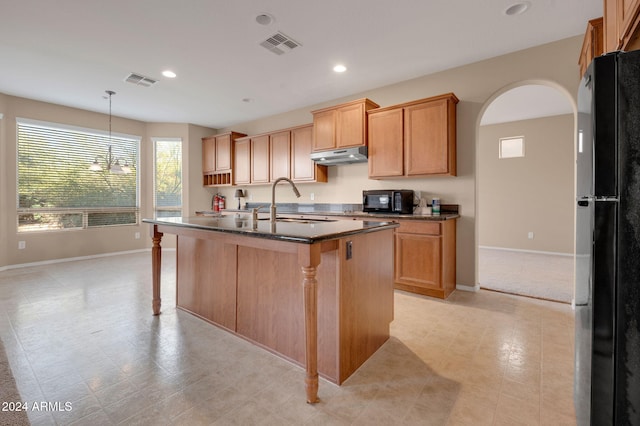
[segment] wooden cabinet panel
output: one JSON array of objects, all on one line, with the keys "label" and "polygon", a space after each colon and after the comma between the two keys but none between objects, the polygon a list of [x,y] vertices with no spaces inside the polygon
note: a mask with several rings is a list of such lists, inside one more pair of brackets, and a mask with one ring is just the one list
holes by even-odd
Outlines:
[{"label": "wooden cabinet panel", "polygon": [[291,129],[291,179],[296,182],[327,182],[327,166],[319,165],[309,158],[313,148],[313,125],[300,127]]},{"label": "wooden cabinet panel", "polygon": [[422,287],[427,287],[440,288],[441,284],[441,236],[434,236],[396,233],[395,239],[396,249],[395,282]]},{"label": "wooden cabinet panel", "polygon": [[358,103],[340,108],[336,111],[336,148],[340,148],[364,145],[366,145],[366,138],[365,132],[367,127],[365,122],[366,118],[365,108],[363,103]]},{"label": "wooden cabinet panel", "polygon": [[587,27],[579,59],[580,77],[582,77],[586,71],[587,67],[596,56],[600,56],[604,50],[604,37],[603,18],[598,18],[589,21]]},{"label": "wooden cabinet panel", "polygon": [[640,49],[640,0],[604,0],[604,52],[611,52],[621,50],[628,51]]},{"label": "wooden cabinet panel", "polygon": [[395,264],[394,279],[396,288],[403,290],[440,298],[446,298],[456,287],[456,220],[428,222],[405,220],[399,220],[400,227],[395,230]]},{"label": "wooden cabinet panel", "polygon": [[335,140],[336,136],[335,131],[335,110],[330,110],[317,113],[314,114],[314,130],[313,147],[314,151],[320,151],[335,148]]},{"label": "wooden cabinet panel", "polygon": [[398,108],[377,113],[373,112],[368,115],[369,124],[368,129],[369,134],[368,139],[368,150],[369,160],[368,165],[370,178],[401,176],[404,174],[403,137],[403,108]]},{"label": "wooden cabinet panel", "polygon": [[314,132],[313,151],[319,151],[328,150],[337,148],[367,145],[367,122],[366,111],[379,106],[371,100],[365,98],[334,106],[320,110],[312,111],[314,118]]},{"label": "wooden cabinet panel", "polygon": [[408,176],[417,175],[439,175],[446,174],[455,175],[455,167],[451,170],[450,158],[456,154],[450,152],[449,136],[450,128],[448,109],[448,101],[443,99],[438,101],[430,102],[405,108],[405,171]]},{"label": "wooden cabinet panel", "polygon": [[202,139],[202,166],[203,172],[214,172],[216,169],[216,160],[215,153],[216,155],[215,141],[215,137],[207,137]]},{"label": "wooden cabinet panel", "polygon": [[459,99],[452,93],[442,95],[378,109],[368,113],[369,127],[369,178],[376,179],[385,177],[447,175],[456,176],[456,105]]},{"label": "wooden cabinet panel", "polygon": [[235,181],[236,185],[243,185],[251,183],[251,142],[250,138],[236,140],[235,145],[234,167]]},{"label": "wooden cabinet panel", "polygon": [[251,138],[251,183],[268,183],[270,178],[269,167],[269,135],[263,135]]},{"label": "wooden cabinet panel", "polygon": [[230,170],[232,167],[232,157],[233,155],[231,134],[227,134],[216,137],[216,170],[221,171]]},{"label": "wooden cabinet panel", "polygon": [[270,134],[270,153],[269,157],[270,165],[270,181],[272,182],[281,177],[285,177],[290,178],[291,174],[291,139],[289,130],[276,133]]},{"label": "wooden cabinet panel", "polygon": [[177,252],[177,268],[180,272],[177,276],[177,305],[207,320],[233,331],[236,331],[236,279],[237,263],[236,246],[213,240],[205,240],[179,236]]}]

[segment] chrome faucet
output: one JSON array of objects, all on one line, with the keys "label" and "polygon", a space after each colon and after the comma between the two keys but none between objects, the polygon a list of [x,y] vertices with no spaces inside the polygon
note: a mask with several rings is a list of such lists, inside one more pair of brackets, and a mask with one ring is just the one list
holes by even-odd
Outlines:
[{"label": "chrome faucet", "polygon": [[300,198],[300,194],[297,188],[291,179],[284,177],[280,177],[275,180],[272,185],[272,194],[270,210],[270,222],[275,224],[276,218],[276,213],[275,192],[275,188],[278,183],[283,180],[289,182],[296,196],[296,197]]}]

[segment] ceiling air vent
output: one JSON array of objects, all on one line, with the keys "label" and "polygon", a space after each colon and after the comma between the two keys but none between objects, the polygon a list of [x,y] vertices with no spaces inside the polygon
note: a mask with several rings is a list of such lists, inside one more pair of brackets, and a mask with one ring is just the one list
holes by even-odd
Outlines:
[{"label": "ceiling air vent", "polygon": [[277,32],[277,33],[271,36],[261,43],[259,44],[275,54],[280,55],[289,52],[297,47],[302,45],[281,32]]},{"label": "ceiling air vent", "polygon": [[125,81],[130,83],[146,87],[150,87],[157,83],[157,80],[152,79],[152,78],[133,73],[132,73],[126,77]]}]

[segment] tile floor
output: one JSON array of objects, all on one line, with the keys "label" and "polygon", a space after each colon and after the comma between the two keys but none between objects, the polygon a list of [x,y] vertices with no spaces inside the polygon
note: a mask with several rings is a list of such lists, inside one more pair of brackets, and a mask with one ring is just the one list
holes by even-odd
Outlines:
[{"label": "tile floor", "polygon": [[340,388],[321,379],[319,394],[322,402],[311,406],[304,402],[303,370],[252,345],[174,308],[174,253],[165,250],[163,261],[163,313],[158,318],[151,315],[150,276],[150,253],[139,253],[10,270],[0,273],[0,331],[21,395],[25,401],[71,402],[72,411],[28,413],[33,425],[109,425],[113,424],[190,425],[575,425],[572,401],[573,359],[573,313],[569,305],[482,291],[475,293],[456,291],[446,302],[396,291],[396,307],[391,339]]}]

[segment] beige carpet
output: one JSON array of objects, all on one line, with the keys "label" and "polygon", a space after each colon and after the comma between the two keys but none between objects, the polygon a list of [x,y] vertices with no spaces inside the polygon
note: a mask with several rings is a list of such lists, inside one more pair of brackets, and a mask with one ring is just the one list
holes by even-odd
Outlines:
[{"label": "beige carpet", "polygon": [[27,415],[25,411],[12,411],[9,403],[21,402],[21,398],[16,386],[16,384],[3,345],[2,340],[0,340],[0,425],[13,425],[17,426],[26,425],[30,425]]},{"label": "beige carpet", "polygon": [[478,248],[479,282],[481,288],[508,293],[567,303],[571,303],[573,297],[574,265],[572,256],[535,253],[486,248]]}]

